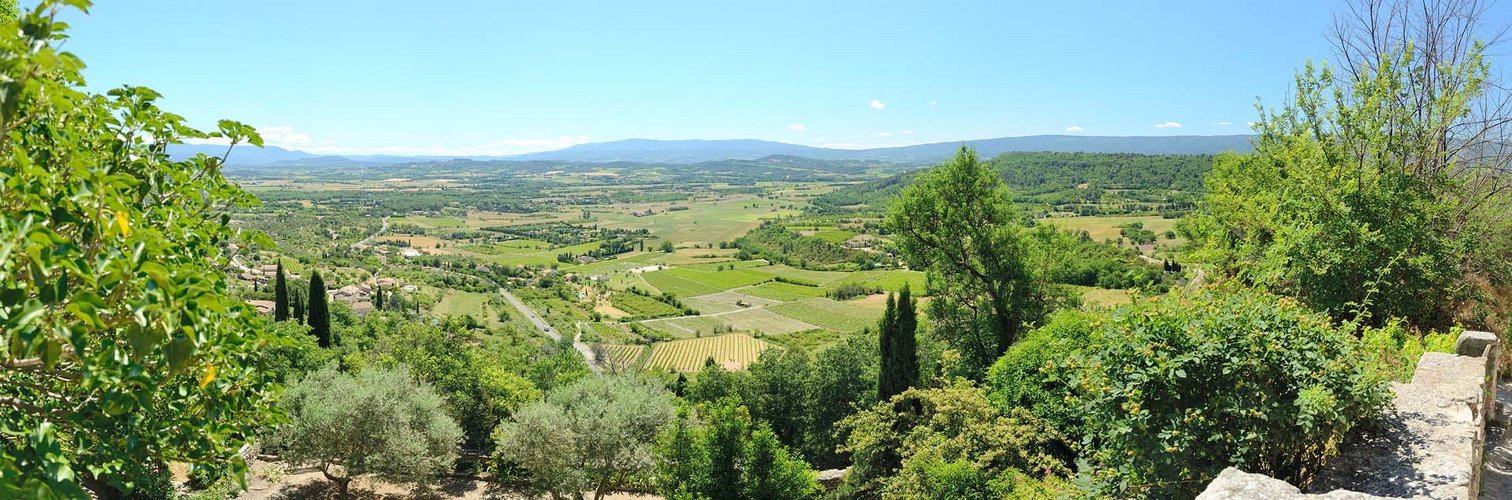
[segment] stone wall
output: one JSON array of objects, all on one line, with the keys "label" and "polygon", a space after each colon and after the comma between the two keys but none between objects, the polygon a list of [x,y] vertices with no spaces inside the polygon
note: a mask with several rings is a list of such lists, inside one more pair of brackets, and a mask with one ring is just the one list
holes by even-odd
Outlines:
[{"label": "stone wall", "polygon": [[1394,408],[1373,428],[1341,445],[1341,451],[1319,475],[1318,481],[1307,489],[1321,494],[1309,494],[1281,480],[1228,468],[1197,498],[1202,499],[1285,499],[1298,498],[1357,499],[1384,498],[1476,499],[1479,493],[1483,449],[1489,417],[1494,414],[1498,344],[1496,336],[1483,332],[1464,332],[1457,341],[1455,353],[1424,353],[1409,384],[1393,383]]}]

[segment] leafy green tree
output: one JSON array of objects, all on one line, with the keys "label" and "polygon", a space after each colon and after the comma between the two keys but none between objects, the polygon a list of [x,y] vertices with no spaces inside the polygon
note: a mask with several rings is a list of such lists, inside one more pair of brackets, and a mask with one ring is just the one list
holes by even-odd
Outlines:
[{"label": "leafy green tree", "polygon": [[1086,432],[1086,424],[1078,388],[1073,384],[1074,376],[1063,366],[1072,356],[1094,347],[1101,316],[1075,310],[1063,310],[1052,314],[1045,324],[1030,332],[993,365],[986,380],[990,399],[1002,410],[1024,407],[1065,437],[1052,451],[1070,463]]},{"label": "leafy green tree", "polygon": [[585,376],[566,386],[551,391],[545,400],[525,406],[495,431],[498,457],[528,471],[532,485],[555,498],[577,496],[584,491],[594,491],[596,499],[625,485],[626,478],[649,471],[655,466],[651,451],[660,433],[675,416],[670,394],[658,382],[629,375]]},{"label": "leafy green tree", "polygon": [[[853,463],[844,488],[846,494],[863,497],[902,498],[939,498],[954,490],[974,491],[991,485],[992,497],[1006,497],[1020,484],[1031,483],[1023,475],[1062,476],[1069,472],[1065,465],[1047,451],[1057,437],[1056,432],[1022,408],[1003,412],[990,403],[985,392],[964,379],[956,378],[944,387],[924,389],[914,388],[845,419],[840,426],[848,430],[848,439],[842,450],[852,454]],[[959,470],[940,470],[939,464],[959,464],[981,479],[959,478]]]},{"label": "leafy green tree", "polygon": [[287,286],[285,274],[281,258],[277,264],[275,282],[275,294],[274,317],[275,321],[287,321],[290,317],[289,291]]},{"label": "leafy green tree", "polygon": [[686,391],[685,399],[691,402],[713,402],[726,398],[735,398],[739,400],[742,396],[749,372],[735,372],[727,370],[714,363],[707,363],[693,378]]},{"label": "leafy green tree", "polygon": [[1327,316],[1311,311],[1293,300],[1248,290],[1211,290],[1195,296],[1167,296],[1119,309],[1096,334],[1101,339],[1059,369],[1074,376],[1069,385],[1079,388],[1088,462],[1099,464],[1096,475],[1103,494],[1114,497],[1192,497],[1225,467],[1233,466],[1306,485],[1334,445],[1356,427],[1380,414],[1390,397],[1384,379],[1387,374],[1361,346],[1352,329],[1334,327]]},{"label": "leafy green tree", "polygon": [[807,353],[797,349],[767,349],[760,354],[757,361],[750,365],[742,392],[744,404],[748,407],[753,418],[767,423],[786,446],[798,446],[809,428],[808,422],[811,399],[807,382],[812,376],[811,362]]},{"label": "leafy green tree", "polygon": [[270,342],[264,349],[260,362],[261,369],[279,383],[289,383],[302,378],[305,374],[322,368],[335,358],[335,353],[330,350],[320,348],[316,339],[310,335],[308,327],[294,322],[275,322],[267,327],[276,340]]},{"label": "leafy green tree", "polygon": [[963,146],[954,158],[920,176],[913,184],[909,185],[887,215],[886,225],[894,234],[900,250],[911,264],[927,270],[930,296],[930,316],[937,325],[932,331],[946,340],[965,357],[966,369],[977,376],[1053,307],[1055,298],[1065,293],[1050,285],[1030,266],[1032,246],[1025,241],[1021,217],[1013,205],[1000,177],[980,162],[974,150]]},{"label": "leafy green tree", "polygon": [[916,334],[917,328],[916,302],[911,296],[910,288],[906,284],[896,298],[889,293],[886,308],[880,330],[880,353],[882,365],[879,371],[878,393],[879,399],[885,400],[910,388],[918,383],[919,372]]},{"label": "leafy green tree", "polygon": [[818,469],[843,468],[849,459],[835,451],[846,438],[836,425],[839,421],[860,409],[869,407],[877,401],[878,345],[873,333],[867,331],[848,338],[835,345],[825,349],[817,354],[809,384],[809,428],[803,441],[805,456]]},{"label": "leafy green tree", "polygon": [[[1465,274],[1477,271],[1468,255],[1466,198],[1474,198],[1466,186],[1481,182],[1454,167],[1458,161],[1476,162],[1448,145],[1462,141],[1445,127],[1469,119],[1470,105],[1490,85],[1481,47],[1476,45],[1452,62],[1430,64],[1416,58],[1422,54],[1409,45],[1377,56],[1359,66],[1346,78],[1337,77],[1331,68],[1307,66],[1296,78],[1295,101],[1278,110],[1262,110],[1253,154],[1220,156],[1209,178],[1203,213],[1182,222],[1180,228],[1193,238],[1196,258],[1212,263],[1220,273],[1300,300],[1339,319],[1361,318],[1378,325],[1400,316],[1422,326],[1446,323],[1453,303],[1465,298]],[[1428,89],[1419,82],[1428,77],[1463,83]],[[1425,103],[1428,114],[1410,103]]]},{"label": "leafy green tree", "polygon": [[340,372],[331,364],[302,378],[287,389],[280,403],[290,420],[274,432],[270,442],[284,451],[283,458],[297,464],[314,464],[327,479],[336,483],[342,496],[347,496],[350,482],[355,476],[370,475],[399,483],[425,483],[435,475],[450,468],[457,455],[457,445],[462,437],[461,429],[445,414],[442,398],[428,386],[416,381],[404,366],[367,368],[355,376]]},{"label": "leafy green tree", "polygon": [[0,347],[0,498],[84,497],[86,488],[107,497],[140,487],[169,461],[227,465],[239,476],[246,467],[234,453],[271,415],[272,380],[257,366],[261,351],[274,339],[251,309],[230,295],[223,269],[231,264],[225,244],[242,240],[228,223],[230,210],[256,201],[220,174],[225,158],[200,155],[177,162],[166,154],[166,145],[196,138],[261,145],[252,127],[224,120],[216,132],[199,132],[156,105],[159,93],[131,85],[100,94],[86,92],[79,59],[57,48],[67,26],[55,19],[63,6],[88,2],[50,2],[0,21],[0,150],[5,159],[0,170]]},{"label": "leafy green tree", "polygon": [[328,298],[325,282],[318,271],[313,271],[310,281],[308,297],[309,302],[306,307],[308,316],[306,324],[310,327],[312,333],[318,340],[320,347],[329,349],[332,345],[331,326],[331,317],[328,306]]},{"label": "leafy green tree", "polygon": [[656,449],[657,464],[653,482],[663,496],[676,499],[791,499],[814,498],[819,492],[817,477],[807,463],[790,453],[764,423],[754,422],[746,408],[729,398],[717,402],[698,405],[698,415],[681,412],[678,420],[661,439]]}]

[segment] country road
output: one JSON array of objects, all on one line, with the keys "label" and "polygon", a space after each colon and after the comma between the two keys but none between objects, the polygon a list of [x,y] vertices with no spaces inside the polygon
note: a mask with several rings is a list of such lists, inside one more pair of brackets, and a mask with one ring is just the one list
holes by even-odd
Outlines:
[{"label": "country road", "polygon": [[[503,288],[499,288],[499,293],[521,313],[525,315],[541,332],[556,341],[560,341],[561,335],[518,298]],[[590,347],[579,340],[581,334],[574,334],[573,347],[582,355],[589,366],[595,373],[599,373],[601,369]]]},{"label": "country road", "polygon": [[382,217],[382,224],[379,230],[362,240],[351,245],[352,248],[359,248],[367,246],[370,244],[372,240],[386,231],[389,224],[388,222],[389,216]]}]

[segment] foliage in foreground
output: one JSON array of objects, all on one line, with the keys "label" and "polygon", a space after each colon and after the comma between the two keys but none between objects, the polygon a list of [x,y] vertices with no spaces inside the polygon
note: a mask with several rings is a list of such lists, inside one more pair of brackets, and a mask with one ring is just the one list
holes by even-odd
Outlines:
[{"label": "foliage in foreground", "polygon": [[673,500],[698,499],[800,499],[816,497],[819,491],[816,475],[804,461],[790,452],[764,422],[754,421],[744,407],[737,404],[734,399],[727,398],[717,402],[698,405],[696,416],[683,412],[661,439],[657,449],[658,462],[654,481],[659,493]]},{"label": "foliage in foreground", "polygon": [[249,126],[221,121],[219,132],[205,133],[186,127],[181,118],[156,107],[157,93],[142,87],[124,87],[102,95],[83,92],[82,61],[56,48],[65,26],[53,19],[61,7],[48,1],[17,20],[0,20],[0,230],[0,414],[0,497],[83,496],[81,483],[105,495],[133,489],[168,461],[229,464],[244,469],[234,452],[270,415],[271,381],[256,368],[258,351],[270,340],[251,310],[229,296],[222,268],[230,261],[225,245],[239,239],[223,210],[256,201],[221,175],[222,158],[197,157],[175,162],[165,152],[166,145],[187,139],[217,137],[236,143],[262,143]]},{"label": "foliage in foreground", "polygon": [[556,498],[573,497],[585,491],[595,491],[595,499],[625,486],[628,480],[649,472],[654,465],[652,449],[656,437],[674,417],[671,395],[655,380],[628,375],[608,375],[601,377],[587,377],[550,392],[546,399],[523,407],[495,431],[498,460],[527,471],[531,488]]},{"label": "foliage in foreground", "polygon": [[843,420],[839,425],[849,433],[842,450],[853,455],[853,464],[842,493],[848,496],[898,498],[949,498],[957,494],[979,497],[1003,498],[1013,495],[1016,489],[1032,489],[1044,486],[1032,478],[1045,478],[1053,483],[1068,472],[1065,463],[1048,453],[1058,434],[1024,409],[1015,409],[1004,412],[990,403],[985,392],[964,379],[956,379],[944,388],[912,389]]},{"label": "foliage in foreground", "polygon": [[[1443,323],[1449,303],[1462,297],[1466,241],[1457,236],[1469,236],[1455,214],[1462,181],[1435,166],[1455,159],[1434,134],[1437,128],[1469,114],[1467,103],[1477,95],[1488,71],[1477,48],[1462,64],[1426,69],[1407,52],[1380,58],[1352,83],[1339,83],[1328,67],[1316,71],[1311,65],[1296,77],[1296,103],[1260,117],[1255,154],[1220,156],[1209,179],[1205,213],[1183,222],[1183,230],[1195,238],[1196,256],[1216,264],[1218,270],[1276,292],[1299,297],[1304,303],[1345,320],[1361,313],[1377,324],[1399,316],[1419,325]],[[1404,99],[1419,71],[1444,71],[1449,78],[1467,82],[1465,87]],[[1398,101],[1429,100],[1446,115],[1428,119],[1398,105]]]},{"label": "foliage in foreground", "polygon": [[272,445],[284,450],[283,458],[295,464],[315,464],[328,479],[337,483],[344,495],[353,477],[369,474],[398,483],[425,483],[438,473],[449,469],[457,456],[457,447],[463,432],[445,413],[443,399],[429,387],[414,380],[406,367],[365,369],[356,376],[338,371],[333,364],[307,375],[287,388],[281,402],[289,417],[289,423],[278,428],[270,440]]},{"label": "foliage in foreground", "polygon": [[1383,411],[1390,393],[1350,328],[1335,327],[1326,315],[1313,312],[1291,299],[1248,290],[1217,290],[1190,297],[1168,296],[1125,307],[1114,313],[1100,330],[1097,344],[1067,364],[1084,403],[1081,408],[1087,425],[1086,458],[1097,465],[1092,478],[1101,491],[1116,497],[1192,497],[1225,467],[1234,466],[1304,485],[1350,430]]}]

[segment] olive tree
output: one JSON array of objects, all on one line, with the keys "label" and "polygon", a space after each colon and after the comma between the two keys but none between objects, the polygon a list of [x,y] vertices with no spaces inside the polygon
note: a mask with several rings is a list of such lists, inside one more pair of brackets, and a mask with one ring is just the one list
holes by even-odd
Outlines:
[{"label": "olive tree", "polygon": [[416,381],[405,366],[367,368],[356,376],[338,371],[333,364],[309,374],[288,388],[280,402],[290,421],[275,431],[269,443],[284,450],[284,458],[294,463],[313,464],[346,495],[350,481],[355,477],[368,474],[399,483],[424,483],[436,474],[449,469],[457,455],[457,446],[462,437],[462,430],[445,412],[442,398],[429,387]]},{"label": "olive tree", "polygon": [[610,375],[602,377],[585,377],[550,392],[545,400],[528,405],[518,411],[495,431],[498,458],[527,470],[534,488],[555,498],[574,497],[585,491],[594,491],[597,499],[622,486],[629,477],[647,472],[655,465],[652,449],[659,433],[674,417],[671,395],[658,382],[629,375]]},{"label": "olive tree", "polygon": [[0,258],[0,444],[0,498],[81,497],[85,487],[107,497],[131,490],[170,461],[231,466],[238,475],[246,467],[234,453],[269,417],[271,381],[258,368],[259,353],[274,334],[263,331],[255,312],[229,295],[224,269],[230,263],[232,243],[241,239],[229,222],[229,209],[256,201],[220,173],[225,157],[170,158],[166,146],[190,139],[262,145],[253,128],[223,120],[217,132],[199,132],[156,105],[159,93],[130,85],[101,94],[84,91],[81,60],[57,48],[66,26],[55,19],[63,5],[87,6],[88,1],[46,2],[11,19],[0,19]]}]

